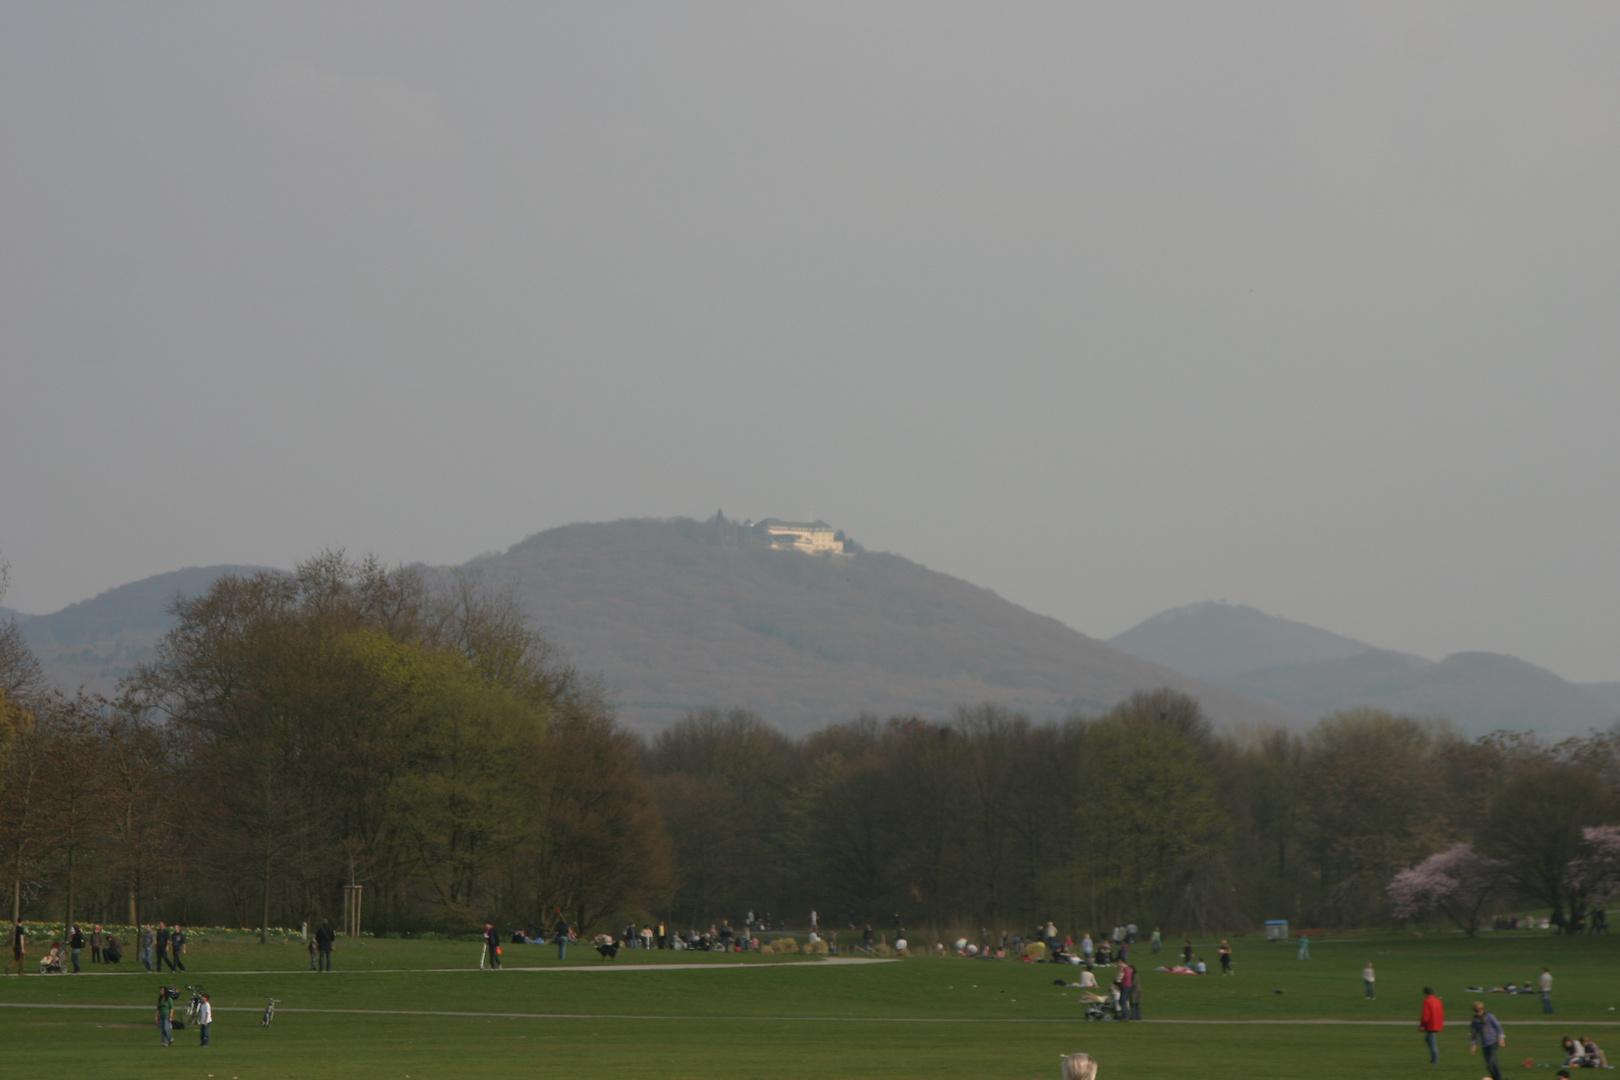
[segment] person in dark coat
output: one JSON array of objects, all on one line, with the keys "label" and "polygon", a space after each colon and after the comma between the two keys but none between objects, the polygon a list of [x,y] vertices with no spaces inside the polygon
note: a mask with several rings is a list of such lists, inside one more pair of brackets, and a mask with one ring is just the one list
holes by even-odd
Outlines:
[{"label": "person in dark coat", "polygon": [[493,970],[501,968],[501,957],[499,937],[492,923],[486,923],[484,939],[488,967]]},{"label": "person in dark coat", "polygon": [[315,939],[319,956],[319,970],[323,972],[330,972],[332,953],[335,938],[335,934],[328,920],[323,919],[321,926],[316,930]]},{"label": "person in dark coat", "polygon": [[169,941],[171,933],[166,923],[160,921],[156,935],[155,971],[161,972],[163,965],[167,962],[173,972],[173,963],[168,952]]},{"label": "person in dark coat", "polygon": [[74,924],[71,929],[71,935],[69,941],[73,973],[81,973],[80,955],[85,945],[85,938],[80,927]]}]

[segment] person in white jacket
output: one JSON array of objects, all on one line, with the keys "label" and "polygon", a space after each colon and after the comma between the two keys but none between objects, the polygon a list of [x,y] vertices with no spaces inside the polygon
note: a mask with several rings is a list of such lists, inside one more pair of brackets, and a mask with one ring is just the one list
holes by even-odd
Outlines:
[{"label": "person in white jacket", "polygon": [[198,1026],[200,1034],[200,1046],[206,1048],[210,1046],[210,1034],[212,1018],[212,1009],[209,997],[206,993],[201,996],[201,1000],[198,1018]]}]

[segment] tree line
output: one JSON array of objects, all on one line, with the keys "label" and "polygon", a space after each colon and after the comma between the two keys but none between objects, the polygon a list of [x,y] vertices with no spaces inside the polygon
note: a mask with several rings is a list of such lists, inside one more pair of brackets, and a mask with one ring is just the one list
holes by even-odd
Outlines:
[{"label": "tree line", "polygon": [[511,599],[464,575],[440,576],[327,554],[285,572],[223,577],[200,597],[175,601],[176,624],[112,699],[51,693],[12,625],[0,680],[7,706],[0,734],[0,841],[17,911],[132,924],[162,919],[268,927],[334,914],[344,884],[364,884],[368,928],[467,931],[491,916],[538,918],[560,912],[581,926],[653,903],[668,879],[668,856],[637,740],[617,726],[596,685],[559,660]]},{"label": "tree line", "polygon": [[12,624],[0,629],[0,854],[15,911],[43,920],[288,925],[337,913],[345,883],[365,885],[365,926],[380,933],[548,924],[561,915],[582,929],[638,918],[700,928],[750,912],[798,926],[817,908],[825,925],[894,923],[935,935],[1026,930],[1049,919],[1078,932],[1130,921],[1188,933],[1283,918],[1316,928],[1449,915],[1471,928],[1496,906],[1534,904],[1572,926],[1620,880],[1620,737],[1610,731],[1548,745],[1521,734],[1465,739],[1449,721],[1354,709],[1324,718],[1308,731],[1215,732],[1192,699],[1168,690],[1138,693],[1105,715],[1040,724],[988,705],[943,719],[865,717],[792,739],[749,711],[700,710],[646,741],[619,727],[599,685],[573,668],[528,623],[512,597],[471,578],[324,555],[294,570],[221,578],[203,595],[174,603],[175,626],[111,699],[53,692]]}]

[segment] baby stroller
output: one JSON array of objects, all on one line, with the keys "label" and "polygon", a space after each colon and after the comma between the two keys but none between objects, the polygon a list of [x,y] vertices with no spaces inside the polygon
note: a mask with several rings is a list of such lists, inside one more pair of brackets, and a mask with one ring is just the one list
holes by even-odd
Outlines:
[{"label": "baby stroller", "polygon": [[54,944],[41,960],[39,966],[39,974],[60,974],[64,972],[62,962],[60,945]]},{"label": "baby stroller", "polygon": [[1126,1012],[1120,1000],[1112,995],[1105,995],[1087,991],[1082,993],[1081,999],[1086,1005],[1085,1019],[1089,1021],[1114,1020],[1125,1020]]}]

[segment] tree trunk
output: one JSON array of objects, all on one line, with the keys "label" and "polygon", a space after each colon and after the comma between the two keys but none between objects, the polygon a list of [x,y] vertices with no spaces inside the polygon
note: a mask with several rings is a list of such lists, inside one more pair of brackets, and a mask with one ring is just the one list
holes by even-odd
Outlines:
[{"label": "tree trunk", "polygon": [[267,850],[263,868],[261,930],[260,940],[261,944],[268,944],[268,925],[269,919],[271,882],[270,861]]},{"label": "tree trunk", "polygon": [[71,845],[68,850],[66,916],[64,927],[64,934],[70,937],[74,918],[75,894],[74,851]]}]

